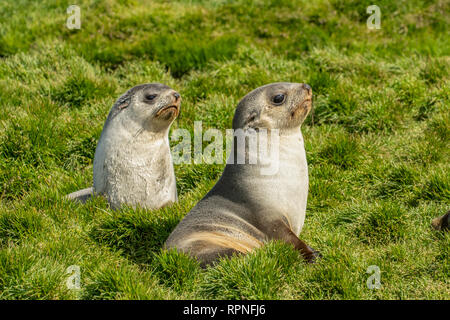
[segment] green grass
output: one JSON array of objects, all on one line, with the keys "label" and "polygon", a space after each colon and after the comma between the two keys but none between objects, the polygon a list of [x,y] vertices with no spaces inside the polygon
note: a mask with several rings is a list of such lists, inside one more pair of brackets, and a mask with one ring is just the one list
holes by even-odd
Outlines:
[{"label": "green grass", "polygon": [[[366,8],[372,1],[201,1],[80,0],[82,19],[80,31],[65,28],[67,1],[42,1],[10,0],[0,2],[0,237],[0,299],[436,299],[450,299],[450,234],[435,233],[430,227],[431,218],[446,213],[450,205],[449,140],[450,4],[445,1],[377,1],[382,13],[380,30],[366,29]],[[108,112],[115,99],[130,87],[145,82],[163,82],[179,91],[183,97],[182,114],[172,128],[187,128],[192,134],[194,121],[203,121],[203,128],[230,129],[235,106],[241,97],[256,87],[275,81],[307,82],[314,88],[314,111],[302,126],[311,176],[306,222],[300,237],[323,254],[316,265],[307,265],[289,245],[273,242],[251,254],[221,260],[217,266],[203,270],[190,257],[160,249],[166,238],[186,213],[208,192],[223,171],[223,165],[176,165],[179,204],[153,211],[125,208],[113,212],[104,200],[97,197],[83,206],[63,199],[65,194],[91,185],[94,150]],[[68,290],[66,269],[73,264],[81,268],[81,290]],[[372,291],[366,287],[369,265],[380,266],[382,289]]]}]

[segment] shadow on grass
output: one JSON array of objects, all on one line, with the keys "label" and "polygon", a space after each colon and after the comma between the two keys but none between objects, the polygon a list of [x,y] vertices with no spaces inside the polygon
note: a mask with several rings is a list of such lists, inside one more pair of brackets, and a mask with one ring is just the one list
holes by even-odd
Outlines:
[{"label": "shadow on grass", "polygon": [[90,235],[97,242],[120,252],[120,254],[138,264],[143,265],[150,264],[153,260],[154,254],[159,252],[168,236],[178,223],[181,218],[181,209],[172,207],[170,211],[167,207],[153,212],[140,208],[135,210],[131,208],[127,207],[119,211],[115,212],[102,221],[91,230]]},{"label": "shadow on grass", "polygon": [[186,294],[193,291],[201,270],[199,264],[194,258],[174,250],[164,250],[163,245],[169,235],[180,221],[185,212],[189,211],[189,208],[185,208],[178,203],[173,206],[153,211],[141,209],[133,209],[128,207],[116,212],[109,216],[92,229],[90,233],[91,238],[103,245],[110,248],[138,266],[141,272],[149,272],[155,276],[153,279],[166,290],[172,290],[179,293]]}]

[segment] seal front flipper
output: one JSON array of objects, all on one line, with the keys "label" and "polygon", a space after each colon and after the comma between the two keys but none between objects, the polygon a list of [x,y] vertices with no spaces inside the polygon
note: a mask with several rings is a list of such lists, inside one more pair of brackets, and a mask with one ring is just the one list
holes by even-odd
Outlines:
[{"label": "seal front flipper", "polygon": [[93,193],[93,187],[89,187],[91,188],[86,188],[66,195],[66,199],[67,198],[71,200],[78,201],[82,203],[85,203],[88,199],[92,197]]},{"label": "seal front flipper", "polygon": [[318,258],[322,255],[317,251],[313,249],[309,246],[303,241],[299,239],[291,229],[282,221],[278,221],[273,223],[268,235],[271,239],[284,241],[293,245],[295,249],[299,250],[302,255],[308,263],[315,263]]}]

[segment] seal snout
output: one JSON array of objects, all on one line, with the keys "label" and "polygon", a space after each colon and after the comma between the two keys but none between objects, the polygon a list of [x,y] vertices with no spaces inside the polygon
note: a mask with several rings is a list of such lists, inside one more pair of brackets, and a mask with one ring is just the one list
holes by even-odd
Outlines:
[{"label": "seal snout", "polygon": [[181,96],[178,92],[174,91],[171,91],[173,92],[169,95],[172,97],[173,97],[173,101],[171,105],[170,103],[170,106],[177,106],[175,107],[179,108],[181,100]]},{"label": "seal snout", "polygon": [[171,102],[166,105],[162,107],[157,111],[156,116],[158,117],[162,115],[167,115],[166,118],[168,117],[169,118],[176,117],[179,115],[180,109],[181,97],[179,93],[175,91],[173,91],[171,95],[172,99],[172,102]]},{"label": "seal snout", "polygon": [[301,88],[302,88],[304,98],[301,104],[301,106],[306,107],[304,108],[309,108],[311,107],[312,97],[312,87],[307,84],[302,84]]},{"label": "seal snout", "polygon": [[310,96],[312,93],[312,89],[308,84],[304,84],[302,85],[303,89],[305,89],[308,93]]},{"label": "seal snout", "polygon": [[171,105],[168,107],[166,108],[171,108],[175,110],[176,115],[178,115],[180,110],[181,97],[179,93],[175,91],[176,92],[173,92],[174,101],[173,105]]},{"label": "seal snout", "polygon": [[290,111],[290,115],[291,119],[299,119],[302,121],[307,115],[312,107],[312,88],[308,84],[302,83],[298,83],[296,87],[296,93],[298,97],[295,102],[291,107]]},{"label": "seal snout", "polygon": [[301,84],[301,89],[303,94],[302,94],[304,98],[304,101],[311,101],[312,97],[312,89],[310,85],[306,84]]},{"label": "seal snout", "polygon": [[310,85],[302,83],[302,84],[299,85],[300,89],[299,88],[300,98],[300,105],[298,106],[299,108],[308,109],[311,107],[312,97],[312,89]]}]

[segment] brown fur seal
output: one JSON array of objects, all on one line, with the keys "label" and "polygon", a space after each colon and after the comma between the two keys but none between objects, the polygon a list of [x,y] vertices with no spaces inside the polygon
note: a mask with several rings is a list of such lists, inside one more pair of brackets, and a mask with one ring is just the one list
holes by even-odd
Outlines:
[{"label": "brown fur seal", "polygon": [[89,188],[69,194],[69,198],[79,200],[84,202],[92,193],[101,194],[106,197],[112,208],[117,208],[124,204],[152,209],[160,208],[177,200],[176,182],[169,145],[168,134],[170,126],[179,113],[181,99],[179,94],[168,86],[157,83],[137,85],[129,90],[119,98],[113,106],[104,125],[95,153],[93,171],[93,188]]},{"label": "brown fur seal", "polygon": [[[233,121],[233,129],[243,129],[244,131],[265,129],[269,135],[278,130],[279,134],[278,171],[272,175],[263,174],[262,169],[268,164],[236,164],[228,162],[221,177],[212,189],[182,220],[168,238],[165,244],[166,249],[174,248],[197,258],[203,266],[214,262],[221,256],[229,256],[235,253],[246,253],[270,240],[281,240],[292,244],[309,262],[313,262],[317,253],[297,237],[303,226],[304,222],[308,189],[308,171],[303,139],[300,127],[311,108],[312,90],[308,85],[296,83],[273,83],[256,89],[245,96],[238,104]],[[250,158],[252,151],[245,149],[246,157]],[[235,139],[233,146],[234,154],[237,146]]]},{"label": "brown fur seal", "polygon": [[435,230],[444,231],[448,231],[450,227],[449,228],[450,222],[450,209],[445,215],[435,218],[432,221],[432,226]]}]

